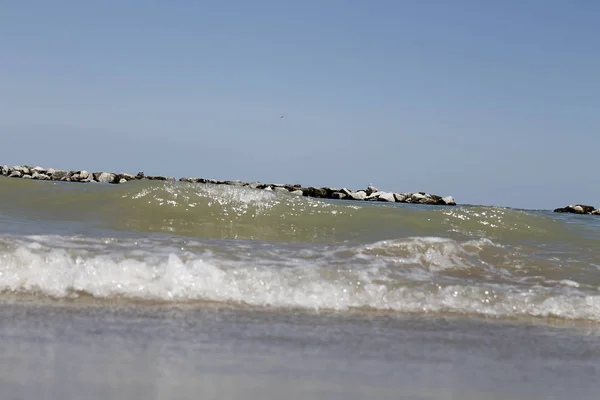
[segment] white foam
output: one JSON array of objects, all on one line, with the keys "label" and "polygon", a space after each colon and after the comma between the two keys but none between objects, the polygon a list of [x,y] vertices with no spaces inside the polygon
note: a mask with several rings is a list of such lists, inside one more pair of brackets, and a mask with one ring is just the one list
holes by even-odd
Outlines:
[{"label": "white foam", "polygon": [[[390,249],[390,242],[382,242],[354,250],[350,247],[311,250],[307,249],[277,248],[267,251],[244,245],[244,251],[229,248],[230,253],[210,253],[200,244],[186,244],[180,247],[166,243],[158,244],[151,241],[125,242],[110,240],[74,239],[41,236],[24,238],[0,238],[0,291],[39,294],[56,298],[76,298],[83,293],[104,299],[117,298],[170,301],[199,300],[240,303],[265,307],[343,310],[354,308],[408,312],[437,312],[470,313],[494,316],[554,316],[571,319],[581,318],[600,321],[600,295],[578,290],[576,284],[563,282],[560,289],[532,285],[525,288],[508,284],[471,281],[448,283],[435,283],[444,270],[421,268],[418,263],[406,268],[393,257],[386,258],[376,253],[369,259],[368,252],[374,249]],[[409,239],[418,250],[423,243],[448,246],[449,253],[466,251],[458,244],[450,244],[446,239],[426,238]],[[431,265],[442,265],[440,253],[425,257]],[[340,258],[340,253],[353,253],[355,257]],[[402,246],[395,241],[391,247]],[[423,261],[418,256],[412,255],[419,262]]]}]

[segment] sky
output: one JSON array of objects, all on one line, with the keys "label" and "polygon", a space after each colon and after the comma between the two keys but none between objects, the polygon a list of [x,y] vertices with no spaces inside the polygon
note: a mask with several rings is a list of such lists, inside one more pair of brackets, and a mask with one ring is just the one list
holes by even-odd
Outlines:
[{"label": "sky", "polygon": [[418,191],[454,196],[458,203],[549,209],[577,203],[600,206],[600,23],[600,2],[589,0],[486,0],[330,0],[176,1],[109,0],[101,1],[2,1],[0,5],[0,164],[137,173],[180,177],[184,176],[361,189],[372,183],[381,190],[401,192]]}]

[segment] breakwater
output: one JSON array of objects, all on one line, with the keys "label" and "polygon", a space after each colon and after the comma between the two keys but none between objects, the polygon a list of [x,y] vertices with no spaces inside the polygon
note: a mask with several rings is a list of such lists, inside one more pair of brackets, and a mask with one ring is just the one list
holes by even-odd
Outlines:
[{"label": "breakwater", "polygon": [[583,214],[588,215],[600,215],[600,210],[592,206],[579,204],[577,205],[570,205],[566,207],[560,208],[555,209],[554,212],[561,213]]},{"label": "breakwater", "polygon": [[98,183],[121,184],[136,180],[178,181],[192,183],[236,186],[269,191],[283,191],[296,195],[317,198],[345,200],[393,202],[416,204],[443,205],[452,206],[457,204],[452,196],[444,196],[422,192],[395,192],[381,191],[372,185],[362,190],[352,190],[345,188],[341,188],[304,186],[299,184],[268,184],[257,182],[244,182],[237,180],[220,180],[195,177],[184,177],[177,179],[172,177],[156,176],[148,176],[139,171],[135,176],[127,173],[97,172],[91,172],[84,170],[73,170],[69,171],[49,168],[22,166],[10,166],[2,165],[0,175],[11,178],[86,183]]}]

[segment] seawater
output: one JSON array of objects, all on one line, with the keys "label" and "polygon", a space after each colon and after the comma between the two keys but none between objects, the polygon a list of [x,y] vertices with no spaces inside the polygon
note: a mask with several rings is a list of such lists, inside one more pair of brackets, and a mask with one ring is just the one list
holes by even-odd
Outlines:
[{"label": "seawater", "polygon": [[[600,355],[597,337],[600,326],[600,218],[527,210],[463,205],[454,207],[325,200],[237,187],[173,182],[133,182],[123,185],[77,184],[0,178],[0,301],[3,306],[0,331],[6,357],[21,362],[22,368],[0,369],[4,383],[16,396],[27,392],[23,382],[29,380],[34,388],[53,388],[47,398],[62,398],[93,387],[98,398],[128,392],[130,398],[186,398],[199,390],[210,397],[275,398],[291,390],[301,398],[559,398],[594,398]],[[35,354],[61,354],[60,369],[78,360],[89,367],[75,384],[62,375],[36,380],[31,376],[54,368],[50,360]],[[141,372],[99,378],[98,372],[120,365]],[[213,392],[200,389],[195,380],[212,376]],[[146,388],[155,376],[168,391]],[[180,374],[175,376],[151,363],[159,361]],[[469,373],[485,374],[477,383],[468,378]],[[273,395],[257,384],[261,379],[271,386]],[[189,360],[190,352],[207,358]],[[283,378],[276,373],[283,369],[290,373]]]}]

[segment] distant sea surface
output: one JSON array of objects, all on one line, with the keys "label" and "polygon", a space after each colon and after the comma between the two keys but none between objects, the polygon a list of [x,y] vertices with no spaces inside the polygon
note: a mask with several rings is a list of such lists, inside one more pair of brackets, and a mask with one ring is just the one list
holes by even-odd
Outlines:
[{"label": "distant sea surface", "polygon": [[598,399],[600,383],[600,217],[480,206],[436,206],[324,200],[239,187],[175,182],[137,181],[117,185],[40,182],[0,177],[0,385],[7,398],[117,398],[164,399],[187,398],[460,399]]}]

